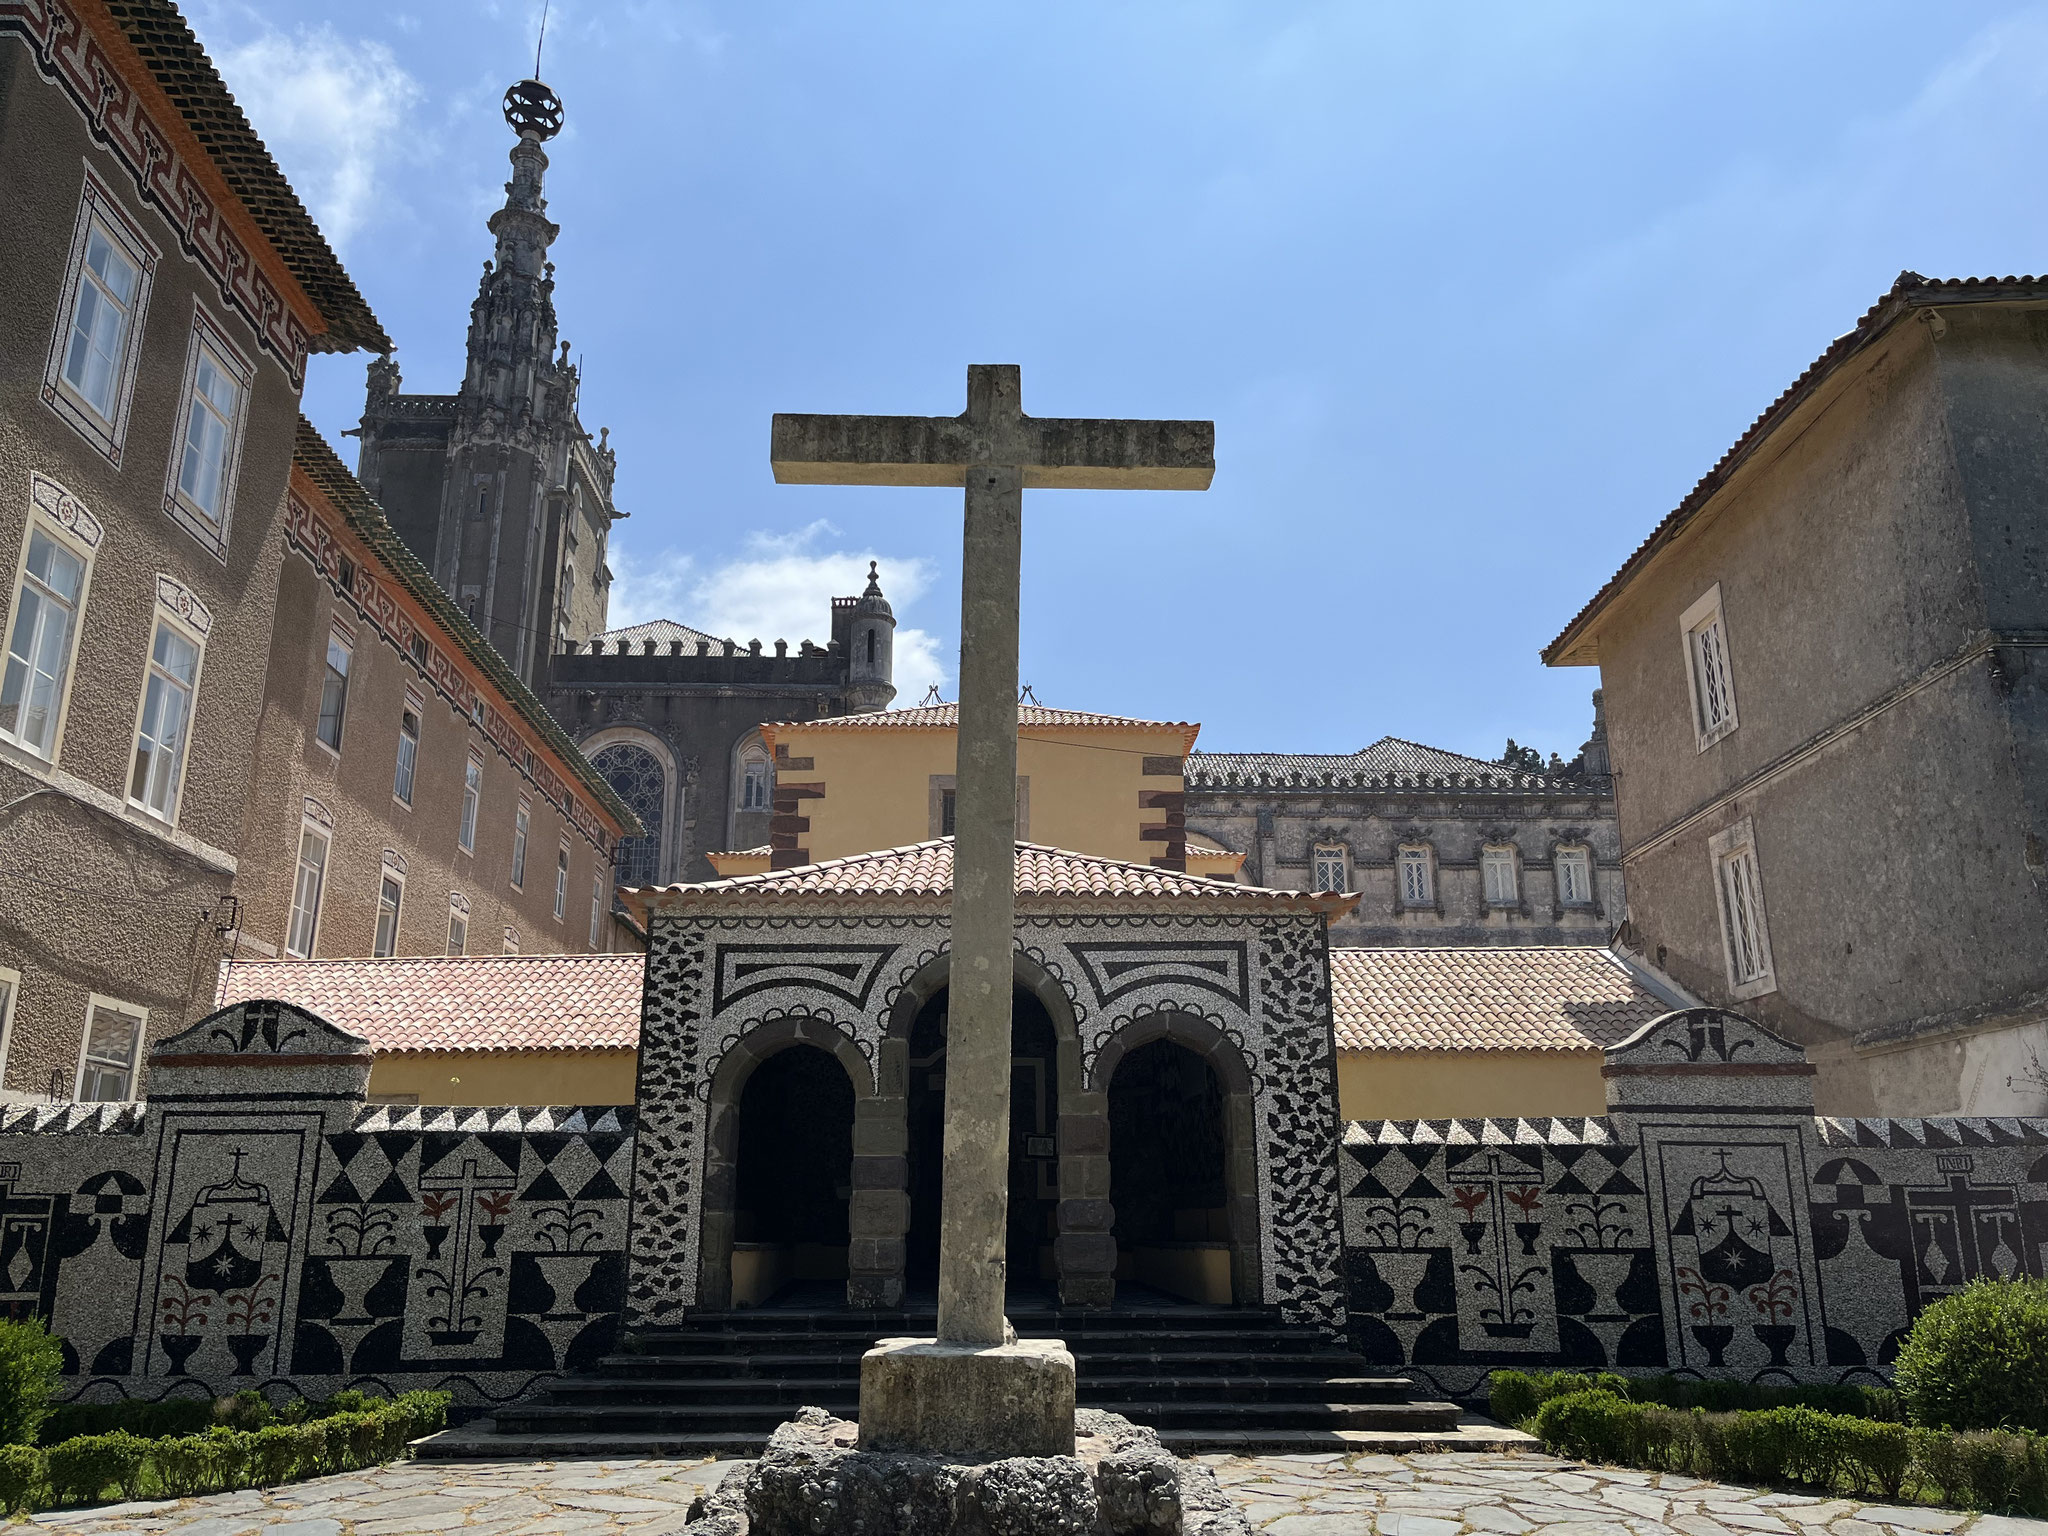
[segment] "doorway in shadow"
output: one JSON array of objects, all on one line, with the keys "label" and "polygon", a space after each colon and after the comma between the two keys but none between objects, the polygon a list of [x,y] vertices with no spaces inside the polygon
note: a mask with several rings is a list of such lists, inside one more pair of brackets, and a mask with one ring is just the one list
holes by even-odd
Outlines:
[{"label": "doorway in shadow", "polygon": [[846,1280],[855,1092],[841,1064],[830,1053],[799,1043],[774,1053],[753,1070],[741,1092],[738,1114],[732,1265],[732,1305],[743,1307],[764,1304],[786,1287],[803,1282]]},{"label": "doorway in shadow", "polygon": [[1227,1305],[1235,1300],[1227,1178],[1227,1138],[1224,1094],[1213,1070],[1201,1056],[1171,1039],[1158,1039],[1131,1049],[1118,1063],[1108,1089],[1112,1202],[1119,1282],[1133,1282],[1190,1301]]},{"label": "doorway in shadow", "polygon": [[[1050,1016],[1036,997],[1020,988],[1013,991],[1009,1204],[1005,1254],[1010,1294],[1044,1294],[1055,1283],[1054,1242],[1058,1198],[1056,1036]],[[909,1058],[908,1129],[910,1226],[906,1247],[907,1281],[912,1291],[929,1291],[937,1285],[941,1213],[948,990],[941,990],[926,1002],[911,1027]]]}]

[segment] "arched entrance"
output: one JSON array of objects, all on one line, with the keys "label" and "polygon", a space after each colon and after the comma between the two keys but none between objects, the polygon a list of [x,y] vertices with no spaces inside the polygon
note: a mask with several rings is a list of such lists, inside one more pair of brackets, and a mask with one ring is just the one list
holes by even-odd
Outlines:
[{"label": "arched entrance", "polygon": [[796,1045],[770,1056],[749,1077],[739,1101],[733,1235],[733,1302],[737,1307],[763,1304],[783,1290],[813,1282],[837,1282],[842,1290],[847,1275],[854,1097],[852,1085],[835,1059],[814,1046]]},{"label": "arched entrance", "polygon": [[1260,1300],[1256,1168],[1251,1080],[1240,1056],[1224,1037],[1198,1019],[1155,1014],[1107,1044],[1096,1068],[1096,1083],[1106,1085],[1110,1194],[1119,1288],[1142,1287],[1187,1301],[1218,1305],[1255,1304]]},{"label": "arched entrance", "polygon": [[713,1309],[762,1305],[780,1296],[835,1306],[848,1294],[850,1206],[854,1176],[854,1128],[857,1101],[871,1095],[870,1074],[857,1046],[828,1025],[786,1020],[757,1029],[729,1050],[714,1076],[707,1138],[697,1305]]},{"label": "arched entrance", "polygon": [[[1055,1258],[1056,1220],[1060,1192],[1057,1134],[1061,1104],[1057,1033],[1044,1003],[1021,985],[1013,990],[1009,1200],[1006,1254],[1008,1291],[1011,1296],[1048,1295],[1058,1276]],[[910,1224],[906,1249],[907,1282],[914,1293],[934,1290],[937,1285],[942,1186],[947,991],[943,986],[923,1002],[911,1026],[908,1055],[908,1168]]]}]

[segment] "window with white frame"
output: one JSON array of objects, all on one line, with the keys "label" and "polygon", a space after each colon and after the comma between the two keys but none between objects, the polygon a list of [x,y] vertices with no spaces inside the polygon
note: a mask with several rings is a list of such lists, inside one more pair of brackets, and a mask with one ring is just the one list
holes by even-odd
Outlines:
[{"label": "window with white frame", "polygon": [[1489,844],[1482,847],[1481,860],[1485,899],[1489,906],[1511,906],[1519,903],[1518,865],[1516,848],[1511,844]]},{"label": "window with white frame", "polygon": [[472,755],[466,759],[464,791],[458,833],[458,846],[461,852],[473,854],[484,765],[480,758]]},{"label": "window with white frame", "polygon": [[398,942],[404,885],[404,877],[387,863],[380,873],[375,930],[373,941],[373,957],[389,957],[395,955]]},{"label": "window with white frame", "polygon": [[516,929],[508,926],[503,930],[503,953],[509,955],[516,955],[520,953],[520,937]]},{"label": "window with white frame", "polygon": [[1557,849],[1555,855],[1555,873],[1558,903],[1565,907],[1587,907],[1593,904],[1592,862],[1589,849],[1577,846],[1564,846]]},{"label": "window with white frame", "polygon": [[565,918],[569,886],[571,850],[565,842],[559,847],[555,878],[553,913],[554,919],[559,922]]},{"label": "window with white frame", "polygon": [[285,944],[286,955],[296,958],[311,958],[317,937],[331,837],[329,828],[321,826],[309,817],[302,824],[292,903]]},{"label": "window with white frame", "polygon": [[352,663],[352,645],[349,637],[337,628],[328,635],[316,736],[320,742],[338,753],[341,745],[347,706],[349,680]]},{"label": "window with white frame", "polygon": [[461,892],[451,892],[449,899],[449,917],[446,953],[450,956],[461,956],[466,953],[467,933],[470,912],[468,900]]},{"label": "window with white frame", "polygon": [[1398,853],[1398,866],[1400,905],[1404,908],[1433,907],[1435,899],[1431,851],[1425,846],[1403,846]]},{"label": "window with white frame", "polygon": [[[599,948],[602,936],[603,897],[604,891],[604,873],[601,867],[594,877],[590,911],[588,946],[593,952]],[[0,1052],[0,1062],[4,1062],[4,1052]]]},{"label": "window with white frame", "polygon": [[0,968],[0,1073],[4,1073],[4,1068],[11,1046],[11,1033],[15,1008],[18,1002],[21,974],[13,969]]},{"label": "window with white frame", "polygon": [[765,751],[750,748],[743,756],[741,764],[739,809],[743,811],[765,811],[770,809],[772,797],[772,776],[771,767]]},{"label": "window with white frame", "polygon": [[1738,726],[1727,632],[1718,583],[1681,615],[1681,627],[1686,657],[1687,677],[1698,751],[1704,751]]},{"label": "window with white frame", "polygon": [[62,536],[58,529],[32,516],[12,606],[4,671],[0,671],[0,736],[44,759],[54,759],[88,573],[88,554]]},{"label": "window with white frame", "polygon": [[1348,885],[1348,850],[1341,844],[1316,844],[1313,850],[1312,873],[1312,890],[1319,892],[1344,892]]},{"label": "window with white frame", "polygon": [[44,382],[43,398],[51,408],[118,465],[121,458],[139,352],[143,316],[158,255],[155,247],[129,218],[109,189],[88,171],[79,211]]},{"label": "window with white frame", "polygon": [[1725,958],[1729,982],[1736,1001],[1772,992],[1776,987],[1763,891],[1756,852],[1753,819],[1747,818],[1709,839],[1709,851],[1721,916]]},{"label": "window with white frame", "polygon": [[516,812],[512,855],[510,884],[516,889],[523,889],[530,824],[530,806],[522,801]]},{"label": "window with white frame", "polygon": [[166,511],[214,553],[225,559],[234,481],[244,417],[254,370],[201,309],[197,309],[188,357],[182,408],[166,495]]},{"label": "window with white frame", "polygon": [[393,796],[398,802],[410,808],[413,798],[423,708],[413,696],[408,695],[402,710],[395,768]]},{"label": "window with white frame", "polygon": [[146,1028],[147,1011],[95,994],[90,996],[75,1093],[76,1100],[87,1102],[119,1102],[134,1098],[137,1059]]},{"label": "window with white frame", "polygon": [[[188,745],[190,722],[201,658],[202,634],[160,613],[154,630],[137,724],[129,789],[129,803],[166,822],[175,823]],[[159,576],[160,588],[169,579]]]}]

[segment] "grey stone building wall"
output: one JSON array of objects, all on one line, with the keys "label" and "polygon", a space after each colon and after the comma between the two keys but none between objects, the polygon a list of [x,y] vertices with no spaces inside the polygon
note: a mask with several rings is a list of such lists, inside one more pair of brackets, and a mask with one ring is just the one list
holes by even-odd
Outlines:
[{"label": "grey stone building wall", "polygon": [[[0,1046],[8,1095],[77,1092],[92,1010],[144,1021],[122,1094],[134,1092],[146,1042],[183,1026],[211,993],[242,824],[282,551],[280,520],[312,320],[278,292],[275,255],[244,246],[244,217],[217,194],[219,167],[187,162],[178,107],[158,95],[114,22],[87,23],[63,3],[0,11],[0,264],[9,296],[0,323],[0,669],[24,614],[17,604],[32,538],[39,532],[83,563],[56,733],[36,751],[19,739],[0,741],[0,972]],[[161,621],[200,649],[179,789],[160,814],[140,805],[132,773],[154,637]],[[82,259],[95,227],[133,259],[135,278],[105,419],[64,378]],[[191,375],[202,343],[242,379],[218,527],[178,498]],[[164,37],[155,58],[196,97],[227,96],[189,38]],[[353,308],[318,345],[339,350],[382,335],[349,287]],[[209,143],[226,164],[255,141],[224,130]],[[348,284],[310,224],[297,217],[337,285]],[[119,28],[148,28],[150,18],[127,17]]]},{"label": "grey stone building wall", "polygon": [[[1331,928],[1331,942],[1342,946],[1600,944],[1607,942],[1626,914],[1614,801],[1603,765],[1604,739],[1596,733],[1569,774],[1527,773],[1390,737],[1349,755],[1191,753],[1186,766],[1186,821],[1189,832],[1246,856],[1239,880],[1276,889],[1313,889],[1318,848],[1341,850],[1344,888],[1362,893],[1357,908]],[[1408,900],[1399,867],[1403,849],[1422,851],[1430,874],[1426,900]],[[1513,885],[1490,898],[1482,861],[1488,847],[1512,853]],[[1561,884],[1559,854],[1581,853],[1589,883],[1581,894]]]},{"label": "grey stone building wall", "polygon": [[774,641],[772,647],[713,637],[667,620],[598,635],[583,649],[572,642],[551,658],[547,706],[652,832],[629,843],[622,856],[635,884],[716,879],[707,853],[765,846],[769,841],[776,764],[767,760],[767,797],[757,809],[743,805],[743,761],[750,751],[764,756],[759,727],[767,722],[807,720],[884,708],[893,698],[893,615],[872,565],[867,588],[859,597],[833,598],[828,617],[829,643]]},{"label": "grey stone building wall", "polygon": [[[1770,409],[1545,655],[1554,664],[1599,664],[1608,706],[1632,919],[1623,941],[1696,996],[1739,1008],[1807,1046],[1821,1068],[1820,1103],[1828,1113],[2037,1113],[2048,1107],[2048,1080],[2037,1067],[2048,1040],[2048,719],[2041,645],[2048,628],[2048,522],[2040,508],[2048,354],[2040,283],[1933,283],[1909,275]],[[1714,733],[1696,724],[1685,619],[1718,596],[1733,721]],[[1753,854],[1763,966],[1745,974],[1730,947],[1723,865],[1744,845]]]}]

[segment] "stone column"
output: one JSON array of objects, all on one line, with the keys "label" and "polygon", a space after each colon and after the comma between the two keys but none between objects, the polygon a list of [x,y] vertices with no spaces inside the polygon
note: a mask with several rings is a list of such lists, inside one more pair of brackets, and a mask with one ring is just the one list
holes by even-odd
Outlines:
[{"label": "stone column", "polygon": [[900,1090],[906,1042],[891,1041],[884,1044],[884,1093],[857,1102],[853,1134],[852,1191],[849,1207],[849,1273],[847,1301],[851,1307],[896,1308],[902,1305],[905,1290],[906,1238],[909,1215],[907,1159],[907,1099],[899,1092],[888,1092],[888,1054],[895,1046],[896,1084]]},{"label": "stone column", "polygon": [[1055,1256],[1062,1305],[1106,1307],[1114,1301],[1117,1246],[1112,1232],[1114,1217],[1111,1195],[1110,1133],[1106,1093],[1078,1093],[1062,1099],[1058,1124],[1059,1186]]}]

